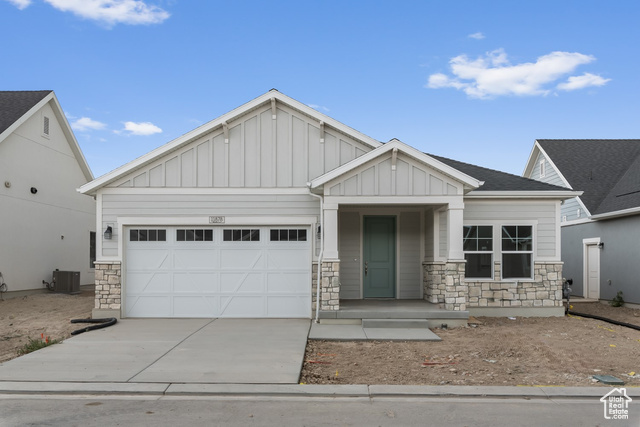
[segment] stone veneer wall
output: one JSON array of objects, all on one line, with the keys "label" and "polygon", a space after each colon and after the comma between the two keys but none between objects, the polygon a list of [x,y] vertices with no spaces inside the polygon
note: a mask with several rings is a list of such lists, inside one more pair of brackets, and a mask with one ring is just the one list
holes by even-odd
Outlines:
[{"label": "stone veneer wall", "polygon": [[121,262],[95,262],[95,309],[103,309],[120,310],[121,306]]},{"label": "stone veneer wall", "polygon": [[336,260],[332,261],[322,261],[322,268],[321,293],[320,311],[339,311],[339,299],[340,287],[339,272],[340,262]]},{"label": "stone veneer wall", "polygon": [[[534,266],[534,281],[521,281],[505,279],[504,281],[468,281],[469,293],[469,307],[559,307],[563,306],[562,293],[562,267],[563,263],[559,262],[550,263],[536,262]],[[494,277],[501,277],[501,264],[497,261],[494,265]]]},{"label": "stone veneer wall", "polygon": [[460,311],[465,311],[467,308],[469,287],[465,280],[465,261],[460,262],[427,262],[423,263],[423,282],[425,299],[430,302],[435,303],[445,303],[445,310]]}]

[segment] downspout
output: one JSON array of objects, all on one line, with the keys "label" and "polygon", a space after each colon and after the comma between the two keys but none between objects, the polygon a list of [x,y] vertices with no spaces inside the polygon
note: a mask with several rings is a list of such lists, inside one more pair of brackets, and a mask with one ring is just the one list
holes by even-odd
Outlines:
[{"label": "downspout", "polygon": [[319,220],[320,228],[320,251],[318,257],[317,284],[316,306],[316,310],[315,323],[319,323],[320,300],[321,294],[322,268],[322,263],[324,248],[324,240],[323,205],[323,197],[315,194],[311,192],[311,184],[309,181],[307,185],[309,189],[309,194],[313,197],[319,199],[320,203],[320,222]]}]

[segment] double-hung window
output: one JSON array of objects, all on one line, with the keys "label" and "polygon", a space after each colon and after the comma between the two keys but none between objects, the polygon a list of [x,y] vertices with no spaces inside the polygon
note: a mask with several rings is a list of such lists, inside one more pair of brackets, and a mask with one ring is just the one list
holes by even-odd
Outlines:
[{"label": "double-hung window", "polygon": [[532,265],[533,263],[533,227],[530,225],[504,225],[502,229],[502,277],[505,279],[531,279],[533,271]]},{"label": "double-hung window", "polygon": [[464,226],[463,231],[463,248],[466,262],[465,273],[466,278],[493,278],[493,226]]}]

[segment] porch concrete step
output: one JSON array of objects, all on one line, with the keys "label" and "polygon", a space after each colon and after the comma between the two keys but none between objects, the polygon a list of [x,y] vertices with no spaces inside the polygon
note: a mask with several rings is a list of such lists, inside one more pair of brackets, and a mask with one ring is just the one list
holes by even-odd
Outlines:
[{"label": "porch concrete step", "polygon": [[427,319],[366,319],[362,318],[362,328],[367,328],[428,328],[429,327]]}]

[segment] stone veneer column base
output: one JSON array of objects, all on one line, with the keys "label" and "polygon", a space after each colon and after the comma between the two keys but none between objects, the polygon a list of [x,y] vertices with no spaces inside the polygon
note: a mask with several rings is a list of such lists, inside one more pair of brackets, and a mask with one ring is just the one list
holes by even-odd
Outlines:
[{"label": "stone veneer column base", "polygon": [[121,261],[113,261],[105,262],[99,261],[95,263],[95,307],[92,313],[92,317],[120,317],[121,303]]},{"label": "stone veneer column base", "polygon": [[340,260],[323,260],[321,268],[322,268],[321,293],[320,311],[339,311],[340,282],[339,278],[340,270]]},{"label": "stone veneer column base", "polygon": [[446,310],[457,311],[466,311],[469,297],[469,289],[464,280],[465,276],[465,261],[449,261],[445,263],[439,262],[427,262],[423,263],[423,278],[425,299],[432,303],[444,303]]}]

